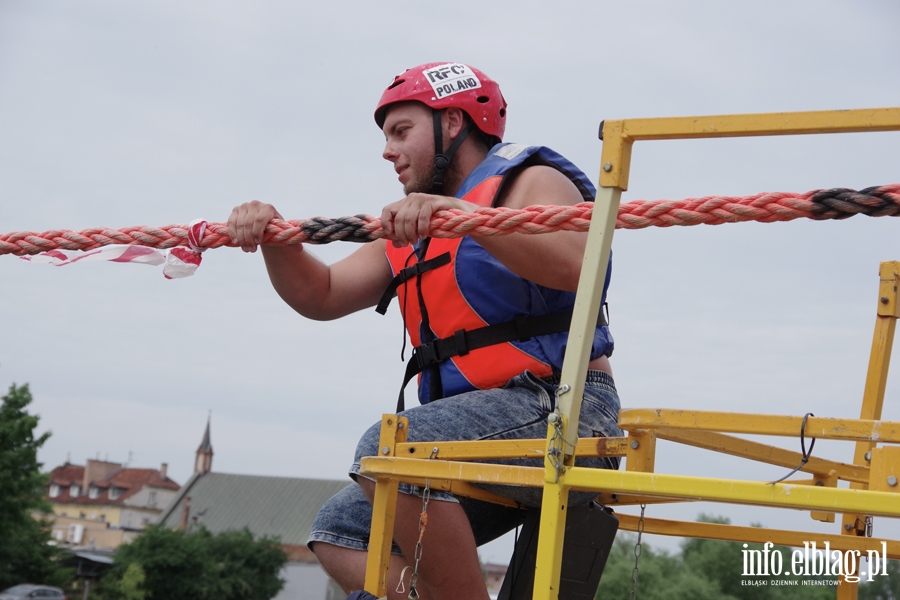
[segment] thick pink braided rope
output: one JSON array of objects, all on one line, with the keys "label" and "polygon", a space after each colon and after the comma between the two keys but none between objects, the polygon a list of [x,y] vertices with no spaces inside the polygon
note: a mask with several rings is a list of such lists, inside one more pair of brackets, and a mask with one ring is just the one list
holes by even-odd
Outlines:
[{"label": "thick pink braided rope", "polygon": [[[762,193],[745,197],[713,196],[675,201],[634,201],[620,205],[616,229],[632,229],[757,221],[766,223],[800,218],[825,219],[844,218],[860,212],[875,216],[900,214],[900,183],[860,191],[840,190],[843,196],[819,190],[802,193]],[[453,238],[469,235],[506,235],[512,233],[544,233],[562,230],[587,232],[594,206],[592,202],[572,206],[531,206],[521,210],[502,208],[481,208],[472,213],[455,210],[439,211],[432,216],[432,237]],[[111,244],[138,244],[161,249],[187,245],[187,225],[171,225],[163,227],[132,226],[120,229],[94,228],[80,231],[52,230],[41,233],[23,232],[0,234],[0,254],[29,255],[55,249],[88,250]],[[333,220],[319,218],[299,221],[273,220],[267,227],[262,242],[267,245],[288,245],[306,242],[325,243],[341,239],[365,242],[385,237],[379,218],[361,215]],[[210,223],[202,242],[203,248],[233,246],[225,223]],[[873,190],[878,194],[875,202],[867,202],[875,196],[866,196]]]}]

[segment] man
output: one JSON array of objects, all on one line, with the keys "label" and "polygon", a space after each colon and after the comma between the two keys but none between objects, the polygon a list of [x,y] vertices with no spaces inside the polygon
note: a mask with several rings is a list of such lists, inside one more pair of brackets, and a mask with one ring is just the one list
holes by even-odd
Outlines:
[{"label": "man", "polygon": [[[572,232],[438,240],[428,238],[430,220],[435,211],[452,208],[471,212],[481,206],[571,205],[593,199],[594,188],[581,171],[550,149],[500,143],[505,129],[506,103],[496,83],[476,69],[459,63],[432,63],[410,69],[397,76],[382,96],[374,116],[386,139],[383,157],[392,163],[407,196],[383,209],[381,220],[387,239],[367,244],[346,258],[328,267],[298,247],[263,247],[262,251],[272,284],[283,299],[299,313],[313,319],[334,319],[377,304],[381,313],[396,294],[415,350],[406,381],[421,370],[418,389],[421,405],[402,412],[410,419],[409,440],[544,438],[548,413],[552,411],[587,234]],[[475,548],[520,524],[522,511],[432,491],[422,555],[418,567],[418,592],[421,598],[488,599]],[[350,474],[357,481],[324,505],[313,526],[310,545],[325,569],[348,593],[363,586],[374,482],[358,475],[360,458],[378,454],[377,424],[362,436]],[[579,436],[622,435],[615,425],[619,407],[608,358],[614,346],[606,325],[597,324],[579,427]],[[412,566],[422,508],[421,490],[403,485],[398,503],[389,597],[394,597],[405,566]],[[228,222],[230,236],[246,251],[256,251],[267,223],[280,215],[273,206],[254,201],[235,208]],[[540,490],[507,486],[488,487],[527,506],[540,506]],[[617,469],[617,460],[594,459],[583,464]],[[586,503],[591,494],[571,494],[570,503]]]}]

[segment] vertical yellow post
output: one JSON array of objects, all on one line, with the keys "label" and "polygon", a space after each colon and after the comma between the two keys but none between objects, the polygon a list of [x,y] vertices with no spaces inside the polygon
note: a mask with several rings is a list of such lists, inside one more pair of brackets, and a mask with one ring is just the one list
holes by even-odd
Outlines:
[{"label": "vertical yellow post", "polygon": [[[574,448],[577,443],[578,424],[586,374],[605,281],[622,190],[617,183],[598,189],[582,265],[561,377],[560,393],[557,398],[556,415],[557,421],[549,426],[545,459],[545,475],[533,599],[538,600],[556,600],[558,596],[569,489],[565,484],[565,467],[574,465]],[[614,172],[627,180],[628,161],[620,152],[612,165],[608,160],[601,170],[601,184],[605,175]],[[606,135],[604,127],[604,151],[624,145],[620,135]],[[630,156],[630,144],[625,144],[627,150],[624,154]]]},{"label": "vertical yellow post", "polygon": [[601,187],[598,191],[585,250],[561,376],[561,385],[568,386],[568,390],[559,396],[558,413],[566,417],[566,421],[572,424],[572,435],[566,437],[565,455],[570,456],[574,449],[571,445],[577,442],[577,429],[585,378],[605,281],[622,189]]},{"label": "vertical yellow post", "polygon": [[[545,474],[542,501],[533,596],[534,600],[558,600],[568,498],[568,488],[563,484],[564,472],[561,462],[563,458],[561,451],[562,442],[558,438],[559,432],[566,430],[564,415],[557,430],[556,423],[551,423],[548,428],[548,451],[545,455]],[[553,449],[561,454],[552,454]]]},{"label": "vertical yellow post", "polygon": [[578,441],[577,432],[585,378],[605,281],[621,196],[629,171],[631,143],[622,135],[621,126],[603,128],[603,165],[599,176],[602,187],[598,189],[579,280],[561,376],[560,393],[557,397],[556,415],[557,421],[549,425],[545,458],[545,476],[533,599],[538,600],[556,600],[558,595],[569,488],[565,484],[565,468],[574,464],[574,448]]},{"label": "vertical yellow post", "polygon": [[[376,484],[365,579],[365,590],[377,597],[385,596],[387,592],[388,571],[390,560],[398,492],[398,482],[393,480],[379,479]],[[396,443],[406,442],[408,424],[408,419],[391,414],[385,414],[382,418],[379,446],[379,456],[395,456]]]},{"label": "vertical yellow post", "polygon": [[[876,322],[864,391],[860,419],[879,420],[881,416],[897,318],[900,313],[900,301],[898,301],[898,286],[900,286],[900,261],[881,262],[879,271],[880,281]],[[865,535],[864,529],[860,532],[860,523],[865,523],[865,515],[847,513],[842,516],[841,535]],[[874,442],[856,442],[853,463],[860,465],[869,465],[870,452],[875,448]],[[858,584],[848,582],[844,579],[838,589],[837,600],[856,600],[858,596]],[[869,485],[853,482],[849,485],[853,489],[867,489]]]}]

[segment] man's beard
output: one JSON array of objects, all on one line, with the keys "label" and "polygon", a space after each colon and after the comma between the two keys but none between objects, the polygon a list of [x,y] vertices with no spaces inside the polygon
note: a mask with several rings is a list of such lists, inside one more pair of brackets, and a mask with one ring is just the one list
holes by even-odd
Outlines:
[{"label": "man's beard", "polygon": [[[413,193],[432,193],[432,187],[435,169],[433,162],[427,172],[413,177],[403,188],[405,194],[409,195]],[[456,190],[462,182],[462,178],[456,161],[452,159],[444,173],[444,181],[442,194],[447,195],[448,190]]]},{"label": "man's beard", "polygon": [[403,186],[404,194],[408,196],[413,193],[429,193],[431,189],[434,175],[434,166],[433,163],[427,172],[417,174],[412,177],[408,183]]}]

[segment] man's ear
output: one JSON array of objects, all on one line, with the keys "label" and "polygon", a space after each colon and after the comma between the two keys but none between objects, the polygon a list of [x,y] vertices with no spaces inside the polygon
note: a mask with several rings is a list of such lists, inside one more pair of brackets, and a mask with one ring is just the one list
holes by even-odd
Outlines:
[{"label": "man's ear", "polygon": [[460,108],[452,107],[444,110],[442,118],[445,129],[446,138],[448,141],[452,141],[458,136],[465,126],[465,120],[463,111]]}]

